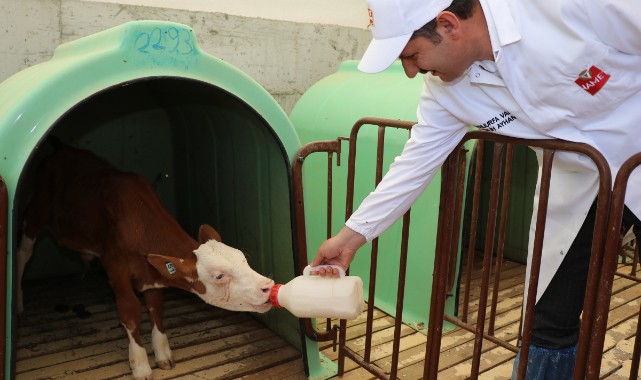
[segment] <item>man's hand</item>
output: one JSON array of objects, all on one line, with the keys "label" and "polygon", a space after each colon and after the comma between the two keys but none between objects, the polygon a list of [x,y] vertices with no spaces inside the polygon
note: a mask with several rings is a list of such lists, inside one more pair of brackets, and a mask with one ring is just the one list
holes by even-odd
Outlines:
[{"label": "man's hand", "polygon": [[[347,227],[343,227],[335,236],[322,243],[313,261],[310,265],[315,266],[326,264],[333,265],[340,265],[346,272],[353,260],[357,250],[366,243],[366,238],[362,235],[352,230]],[[318,269],[318,274],[322,276],[339,276],[338,269],[329,267]]]}]

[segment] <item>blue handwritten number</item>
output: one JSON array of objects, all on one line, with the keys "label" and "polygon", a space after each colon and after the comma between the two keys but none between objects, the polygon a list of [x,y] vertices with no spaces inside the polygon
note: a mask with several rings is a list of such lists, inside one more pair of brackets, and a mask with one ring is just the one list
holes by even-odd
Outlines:
[{"label": "blue handwritten number", "polygon": [[191,39],[192,34],[185,30],[183,34],[187,37],[182,40],[187,47],[186,51],[185,51],[181,54],[189,54],[193,52],[195,50],[192,42]]},{"label": "blue handwritten number", "polygon": [[[169,44],[174,45],[167,51],[170,53],[181,54],[185,55],[194,52],[195,48],[192,39],[191,33],[187,30],[170,27],[163,32],[160,28],[154,28],[150,33],[144,32],[138,34],[134,42],[134,46],[139,52],[147,54],[150,52],[149,48],[158,51],[164,51],[169,48]],[[163,39],[163,35],[168,36]]]},{"label": "blue handwritten number", "polygon": [[174,44],[173,48],[168,52],[172,53],[177,52],[180,44],[179,34],[181,33],[177,29],[172,27],[168,29],[167,33],[168,37],[172,40]]},{"label": "blue handwritten number", "polygon": [[134,46],[139,52],[144,53],[148,53],[147,48],[149,46],[150,40],[150,35],[147,33],[140,33],[136,38],[135,43],[134,41]]},{"label": "blue handwritten number", "polygon": [[156,42],[151,46],[155,50],[164,50],[164,48],[162,38],[162,34],[163,34],[159,28],[154,28],[152,32],[151,33],[151,40]]}]

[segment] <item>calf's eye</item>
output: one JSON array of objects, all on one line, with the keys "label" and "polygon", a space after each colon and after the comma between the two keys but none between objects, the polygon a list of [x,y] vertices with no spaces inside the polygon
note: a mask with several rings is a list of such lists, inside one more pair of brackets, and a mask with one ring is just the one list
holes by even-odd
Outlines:
[{"label": "calf's eye", "polygon": [[216,275],[215,278],[216,280],[220,280],[224,278],[224,274],[221,273],[221,274]]}]

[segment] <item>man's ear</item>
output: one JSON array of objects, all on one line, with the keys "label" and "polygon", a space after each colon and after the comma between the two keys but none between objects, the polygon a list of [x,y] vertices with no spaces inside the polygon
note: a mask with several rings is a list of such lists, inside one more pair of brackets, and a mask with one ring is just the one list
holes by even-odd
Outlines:
[{"label": "man's ear", "polygon": [[453,33],[458,33],[460,29],[460,21],[458,17],[454,13],[447,11],[443,11],[438,14],[436,18],[437,26],[437,30],[439,29],[450,34]]},{"label": "man's ear", "polygon": [[204,224],[200,226],[198,235],[199,237],[199,243],[202,244],[210,240],[215,240],[221,242],[222,242],[221,236],[220,235],[214,228],[209,225],[205,224]]}]

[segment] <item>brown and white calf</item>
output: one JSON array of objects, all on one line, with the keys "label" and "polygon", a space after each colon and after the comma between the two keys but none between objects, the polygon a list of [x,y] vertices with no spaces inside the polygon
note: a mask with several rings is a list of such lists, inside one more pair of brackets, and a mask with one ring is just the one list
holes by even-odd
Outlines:
[{"label": "brown and white calf", "polygon": [[152,324],[152,344],[157,365],[164,370],[174,368],[174,363],[163,323],[163,287],[174,287],[195,293],[207,303],[229,310],[263,312],[270,308],[269,292],[274,282],[250,269],[243,253],[222,243],[218,234],[212,227],[203,224],[199,231],[199,243],[190,237],[164,208],[147,181],[138,175],[119,171],[105,160],[86,150],[63,147],[45,159],[37,175],[37,183],[33,197],[25,210],[22,237],[18,253],[18,310],[22,312],[22,297],[21,282],[26,263],[31,256],[36,239],[41,232],[48,231],[59,244],[87,256],[99,258],[114,292],[119,318],[129,337],[129,360],[135,380],[152,379],[152,373],[141,337],[141,306],[135,292],[142,291]]}]

